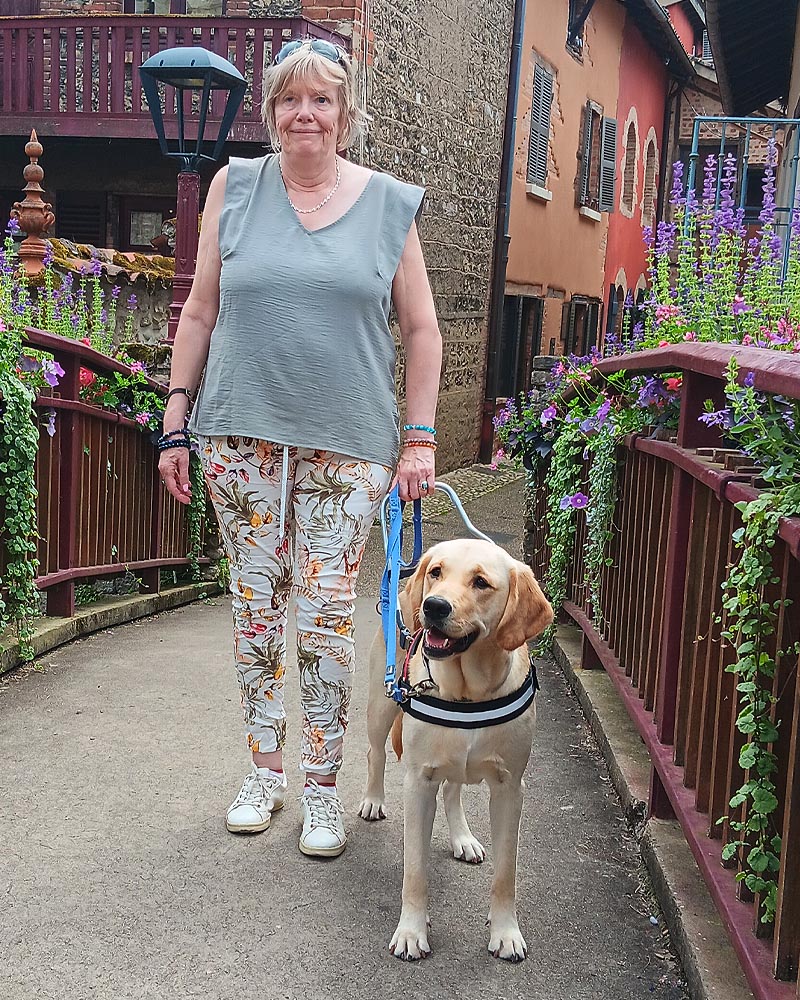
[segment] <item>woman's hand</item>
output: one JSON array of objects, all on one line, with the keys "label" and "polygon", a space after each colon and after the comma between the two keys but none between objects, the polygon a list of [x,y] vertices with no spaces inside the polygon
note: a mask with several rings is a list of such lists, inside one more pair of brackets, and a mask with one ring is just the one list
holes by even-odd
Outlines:
[{"label": "woman's hand", "polygon": [[435,470],[434,449],[422,446],[404,446],[400,456],[398,467],[390,489],[398,484],[400,500],[405,501],[414,500],[432,495],[435,485]]},{"label": "woman's hand", "polygon": [[191,500],[191,490],[189,476],[189,450],[184,447],[173,447],[160,452],[158,469],[161,479],[169,493],[180,503],[189,504]]}]

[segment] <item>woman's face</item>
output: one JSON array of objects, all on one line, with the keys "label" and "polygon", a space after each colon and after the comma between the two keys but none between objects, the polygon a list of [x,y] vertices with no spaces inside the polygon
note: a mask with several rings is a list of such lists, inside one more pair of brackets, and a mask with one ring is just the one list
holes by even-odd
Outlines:
[{"label": "woman's face", "polygon": [[320,79],[308,81],[296,80],[290,83],[278,97],[275,104],[275,119],[282,150],[290,154],[311,155],[329,151],[336,153],[341,111],[337,84],[327,84]]}]

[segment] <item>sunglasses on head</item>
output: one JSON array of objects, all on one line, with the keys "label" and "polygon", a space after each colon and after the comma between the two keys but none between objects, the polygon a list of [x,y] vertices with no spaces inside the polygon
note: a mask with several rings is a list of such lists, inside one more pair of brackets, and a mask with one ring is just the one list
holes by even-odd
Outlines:
[{"label": "sunglasses on head", "polygon": [[322,39],[296,39],[285,43],[274,59],[274,65],[278,65],[302,47],[307,45],[313,51],[327,59],[346,68],[347,64],[347,55],[344,50],[330,42]]}]

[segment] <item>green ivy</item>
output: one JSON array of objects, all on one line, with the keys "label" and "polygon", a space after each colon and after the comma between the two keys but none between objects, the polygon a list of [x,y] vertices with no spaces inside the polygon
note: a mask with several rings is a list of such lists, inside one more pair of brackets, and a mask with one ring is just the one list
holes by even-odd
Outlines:
[{"label": "green ivy", "polygon": [[2,545],[6,553],[6,563],[0,583],[0,633],[11,626],[17,634],[22,657],[28,660],[33,658],[32,638],[34,620],[38,614],[38,593],[35,583],[39,565],[36,556],[38,535],[36,510],[37,494],[34,470],[39,438],[33,406],[35,395],[0,360],[0,406],[2,410],[0,437],[0,498]]},{"label": "green ivy", "polygon": [[190,547],[187,556],[190,564],[192,581],[196,582],[200,580],[200,557],[202,553],[202,528],[206,505],[206,498],[205,481],[199,456],[190,452],[189,475],[191,490],[191,500],[186,510]]},{"label": "green ivy", "polygon": [[[547,531],[546,541],[550,551],[548,564],[544,582],[544,589],[554,609],[560,609],[566,597],[568,572],[571,561],[576,530],[576,510],[571,506],[562,506],[560,502],[563,497],[579,492],[582,476],[581,454],[583,447],[581,435],[576,424],[565,424],[562,432],[556,440],[551,455],[547,479],[548,487],[546,523]],[[556,625],[555,620],[540,637],[539,644],[542,649],[550,649],[554,640]]]},{"label": "green ivy", "polygon": [[604,621],[601,581],[603,568],[613,562],[607,555],[607,547],[611,539],[617,496],[617,453],[618,437],[614,424],[610,423],[600,428],[593,443],[588,475],[589,502],[586,509],[587,539],[585,549],[585,576],[590,598],[593,624],[598,633],[602,632]]},{"label": "green ivy", "polygon": [[727,619],[721,636],[736,648],[736,661],[725,669],[736,675],[739,706],[736,727],[746,738],[738,759],[747,779],[729,802],[732,809],[744,808],[744,820],[729,820],[736,837],[724,844],[723,860],[739,859],[738,879],[761,898],[761,922],[774,922],[777,894],[777,875],[780,865],[781,837],[773,818],[778,802],[773,778],[778,766],[772,747],[780,735],[774,720],[773,682],[780,657],[798,653],[797,643],[791,650],[777,650],[776,628],[780,612],[790,601],[770,601],[769,589],[779,582],[772,561],[781,518],[800,514],[800,438],[795,430],[800,424],[800,406],[797,402],[758,393],[752,385],[740,385],[737,361],[730,360],[726,388],[730,426],[726,432],[737,441],[737,445],[764,468],[763,477],[770,487],[751,502],[737,504],[743,526],[734,533],[733,540],[741,555],[723,585],[723,606]]}]

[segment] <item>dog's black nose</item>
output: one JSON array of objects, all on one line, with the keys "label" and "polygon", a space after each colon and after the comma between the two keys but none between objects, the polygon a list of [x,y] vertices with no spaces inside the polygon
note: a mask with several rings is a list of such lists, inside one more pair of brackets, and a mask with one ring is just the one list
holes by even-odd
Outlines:
[{"label": "dog's black nose", "polygon": [[435,621],[442,621],[450,615],[452,611],[452,606],[446,599],[435,596],[430,596],[424,600],[422,607],[427,619]]}]

